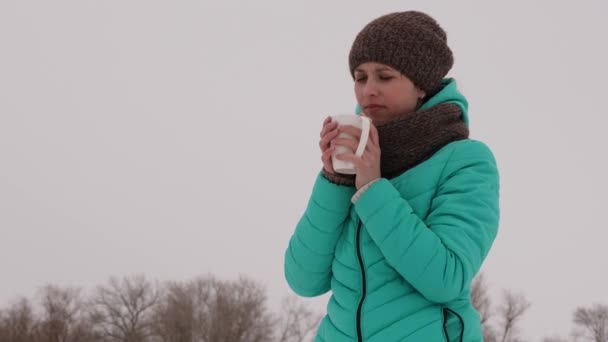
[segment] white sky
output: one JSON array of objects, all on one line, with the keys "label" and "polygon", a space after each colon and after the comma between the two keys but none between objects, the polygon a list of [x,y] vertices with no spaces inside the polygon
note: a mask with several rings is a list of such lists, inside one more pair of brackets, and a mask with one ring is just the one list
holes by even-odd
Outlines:
[{"label": "white sky", "polygon": [[[244,273],[266,285],[273,303],[289,292],[283,277],[283,252],[308,199],[315,175],[321,167],[317,142],[322,120],[330,113],[353,112],[355,104],[346,58],[355,34],[371,19],[388,12],[412,9],[427,11],[443,25],[455,55],[454,77],[469,100],[472,136],[492,147],[500,166],[502,219],[499,235],[483,268],[497,297],[503,287],[523,291],[533,304],[522,325],[522,336],[537,342],[544,336],[569,333],[575,306],[608,301],[605,207],[608,190],[605,128],[608,122],[603,106],[606,70],[607,3],[599,0],[574,2],[536,1],[487,2],[369,1],[132,1],[37,1],[1,0],[0,9],[0,307],[19,295],[31,296],[43,283],[90,288],[111,277],[143,272],[152,279],[190,279],[209,272],[228,279]],[[324,310],[327,295],[307,302],[320,311]]]}]

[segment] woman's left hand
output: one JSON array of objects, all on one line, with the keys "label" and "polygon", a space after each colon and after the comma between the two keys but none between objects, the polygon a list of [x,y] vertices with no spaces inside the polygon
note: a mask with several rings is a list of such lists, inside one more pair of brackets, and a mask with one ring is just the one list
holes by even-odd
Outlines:
[{"label": "woman's left hand", "polygon": [[[355,187],[359,189],[372,181],[381,177],[381,151],[379,145],[378,131],[374,125],[370,121],[370,135],[366,145],[364,152],[361,157],[357,157],[353,152],[337,154],[336,159],[354,163],[356,170],[356,176]],[[348,147],[351,151],[356,151],[361,135],[361,129],[350,125],[339,126],[339,131],[353,136],[356,140],[345,138],[335,138],[332,143],[335,145],[340,145]]]}]

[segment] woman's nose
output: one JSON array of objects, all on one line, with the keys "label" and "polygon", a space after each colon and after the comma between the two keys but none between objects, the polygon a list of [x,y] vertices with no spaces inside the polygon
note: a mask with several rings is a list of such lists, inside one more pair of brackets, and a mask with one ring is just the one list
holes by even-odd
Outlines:
[{"label": "woman's nose", "polygon": [[378,88],[376,83],[372,81],[369,81],[365,83],[363,91],[364,96],[377,96],[378,94]]}]

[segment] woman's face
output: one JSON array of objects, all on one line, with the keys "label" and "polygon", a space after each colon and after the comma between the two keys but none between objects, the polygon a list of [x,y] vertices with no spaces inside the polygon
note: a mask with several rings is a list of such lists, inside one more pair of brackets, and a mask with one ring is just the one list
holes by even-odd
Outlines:
[{"label": "woman's face", "polygon": [[355,83],[354,88],[357,101],[366,116],[372,119],[372,122],[377,126],[385,123],[395,118],[400,114],[409,113],[415,111],[420,98],[424,97],[425,93],[419,89],[405,76],[398,71],[386,65],[373,62],[368,62],[360,65],[354,70]]}]

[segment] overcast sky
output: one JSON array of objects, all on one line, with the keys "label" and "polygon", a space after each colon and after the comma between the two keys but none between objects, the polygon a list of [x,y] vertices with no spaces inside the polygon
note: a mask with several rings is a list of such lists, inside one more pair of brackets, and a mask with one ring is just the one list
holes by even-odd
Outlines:
[{"label": "overcast sky", "polygon": [[[371,19],[388,12],[415,9],[428,12],[443,25],[456,58],[452,75],[470,101],[471,136],[490,145],[500,166],[502,215],[499,235],[483,267],[496,298],[503,287],[523,292],[533,304],[522,325],[522,335],[535,342],[548,335],[570,333],[572,313],[576,306],[608,301],[606,198],[608,182],[605,94],[608,25],[606,1],[458,1],[244,1],[37,1],[1,0],[0,9],[0,308],[18,295],[31,296],[44,283],[88,288],[105,282],[108,277],[141,273],[158,280],[183,280],[210,273],[230,280],[244,273],[265,284],[274,303],[290,291],[283,277],[283,254],[289,238],[306,205],[314,179],[321,166],[317,142],[322,121],[330,113],[351,113],[356,105],[346,59],[355,34]],[[306,302],[323,312],[327,295]]]}]

